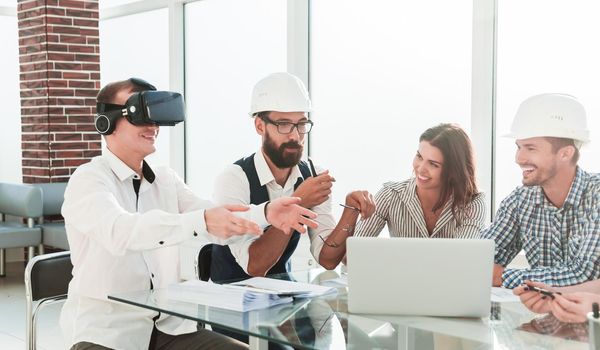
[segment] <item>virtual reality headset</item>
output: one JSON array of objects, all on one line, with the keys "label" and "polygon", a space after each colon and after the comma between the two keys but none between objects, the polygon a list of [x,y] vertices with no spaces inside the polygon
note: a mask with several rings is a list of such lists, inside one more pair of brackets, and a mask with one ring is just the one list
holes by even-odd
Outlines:
[{"label": "virtual reality headset", "polygon": [[99,134],[110,135],[114,130],[118,118],[125,117],[131,124],[138,125],[148,125],[173,126],[185,120],[185,106],[183,98],[181,94],[175,92],[165,91],[156,91],[152,85],[145,83],[154,89],[151,90],[138,92],[130,96],[125,105],[119,105],[104,103],[97,103],[97,114],[95,120],[95,127]]}]

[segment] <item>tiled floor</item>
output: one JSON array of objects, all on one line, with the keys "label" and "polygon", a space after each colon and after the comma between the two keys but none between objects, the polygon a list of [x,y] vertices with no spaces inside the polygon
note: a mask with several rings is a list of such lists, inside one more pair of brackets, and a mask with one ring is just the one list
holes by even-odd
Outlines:
[{"label": "tiled floor", "polygon": [[[24,263],[8,263],[6,277],[0,278],[0,349],[5,350],[20,350],[26,348],[25,336],[26,332],[26,319],[25,314],[26,310],[24,280]],[[39,314],[37,328],[38,333],[37,338],[37,349],[46,350],[64,350],[65,346],[62,338],[62,334],[58,322],[62,303],[55,303],[42,308]]]}]

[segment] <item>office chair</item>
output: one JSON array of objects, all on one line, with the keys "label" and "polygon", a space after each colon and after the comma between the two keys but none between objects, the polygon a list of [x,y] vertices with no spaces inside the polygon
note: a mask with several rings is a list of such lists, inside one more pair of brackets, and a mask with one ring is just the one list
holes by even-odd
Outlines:
[{"label": "office chair", "polygon": [[211,267],[212,255],[212,250],[213,244],[205,244],[200,250],[197,258],[196,265],[196,270],[197,278],[203,281],[208,281],[210,278]]},{"label": "office chair", "polygon": [[[5,275],[5,266],[6,261],[5,250],[8,248],[15,248],[28,247],[28,259],[30,260],[35,254],[35,247],[41,243],[41,229],[35,225],[35,220],[42,215],[42,193],[40,189],[30,185],[22,184],[18,184],[0,183],[0,277]],[[27,224],[22,223],[22,221],[5,221],[5,215],[9,215],[19,217],[27,220]]]},{"label": "office chair", "polygon": [[65,250],[69,250],[69,246],[64,221],[54,222],[44,222],[44,216],[57,216],[61,214],[61,209],[64,199],[64,194],[67,183],[38,183],[31,186],[41,188],[42,194],[43,212],[41,217],[39,218],[37,227],[41,229],[42,236],[41,243],[39,246],[39,254],[44,254],[44,247],[45,245]]},{"label": "office chair", "polygon": [[67,297],[68,285],[72,277],[72,265],[70,257],[70,251],[35,256],[28,262],[25,271],[26,307],[26,332],[27,350],[34,350],[36,347],[36,323],[38,312],[42,306],[62,300]]}]

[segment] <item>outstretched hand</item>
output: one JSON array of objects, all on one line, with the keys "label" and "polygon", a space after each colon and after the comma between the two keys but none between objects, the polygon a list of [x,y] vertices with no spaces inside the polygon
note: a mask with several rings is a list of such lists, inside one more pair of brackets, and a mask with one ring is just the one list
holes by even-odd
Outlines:
[{"label": "outstretched hand", "polygon": [[234,215],[234,212],[240,212],[247,211],[250,207],[243,205],[225,205],[205,210],[204,215],[207,231],[211,234],[220,238],[226,239],[232,236],[248,234],[248,233],[258,235],[262,234],[262,230],[260,229],[259,225],[252,221]]},{"label": "outstretched hand", "polygon": [[295,230],[301,233],[305,233],[306,229],[305,225],[313,229],[318,227],[318,223],[310,219],[316,219],[317,214],[299,205],[301,199],[297,197],[282,197],[269,202],[266,208],[266,217],[268,222],[273,226],[283,231],[284,233],[289,234]]}]

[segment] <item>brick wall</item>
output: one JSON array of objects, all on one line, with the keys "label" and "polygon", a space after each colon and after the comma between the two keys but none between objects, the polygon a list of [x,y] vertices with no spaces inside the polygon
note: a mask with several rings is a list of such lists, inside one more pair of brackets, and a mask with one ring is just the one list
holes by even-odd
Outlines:
[{"label": "brick wall", "polygon": [[93,157],[101,153],[100,135],[96,133],[93,124],[93,116],[95,112],[95,97],[100,87],[100,71],[98,19],[98,0],[18,0],[18,9],[22,143],[22,167],[24,183],[55,182],[66,182],[77,166],[87,162]]}]

